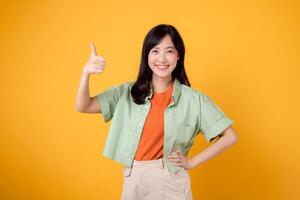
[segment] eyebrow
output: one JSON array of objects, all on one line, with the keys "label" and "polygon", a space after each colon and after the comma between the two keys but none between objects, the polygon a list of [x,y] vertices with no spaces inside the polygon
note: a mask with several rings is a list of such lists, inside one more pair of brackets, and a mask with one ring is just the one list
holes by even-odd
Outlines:
[{"label": "eyebrow", "polygon": [[[176,50],[177,49],[173,46],[167,46],[166,49],[170,49],[169,48]],[[153,49],[160,49],[157,47],[153,47]]]}]

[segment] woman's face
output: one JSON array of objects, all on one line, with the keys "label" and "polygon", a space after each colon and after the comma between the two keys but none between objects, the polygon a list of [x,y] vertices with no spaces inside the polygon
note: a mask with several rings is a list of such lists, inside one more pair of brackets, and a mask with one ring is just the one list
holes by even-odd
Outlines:
[{"label": "woman's face", "polygon": [[179,60],[178,52],[175,47],[170,36],[166,35],[161,41],[161,42],[152,48],[149,53],[148,58],[148,63],[153,73],[153,76],[157,76],[161,78],[167,78],[171,76],[172,72],[175,68],[177,63],[178,58]]}]

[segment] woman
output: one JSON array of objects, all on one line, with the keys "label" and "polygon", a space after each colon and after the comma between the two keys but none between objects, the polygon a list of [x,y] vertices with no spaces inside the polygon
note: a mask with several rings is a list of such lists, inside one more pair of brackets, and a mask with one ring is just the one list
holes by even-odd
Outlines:
[{"label": "woman", "polygon": [[[220,153],[237,141],[237,135],[231,126],[233,121],[225,115],[209,96],[200,91],[191,88],[184,67],[184,60],[185,50],[183,41],[176,28],[171,25],[161,24],[152,28],[145,37],[143,45],[141,62],[138,76],[136,82],[127,82],[110,88],[90,98],[89,93],[89,75],[103,72],[105,64],[105,59],[97,55],[95,46],[91,43],[91,57],[84,67],[77,95],[77,111],[87,113],[102,113],[105,122],[112,120],[103,155],[124,165],[124,177],[122,196],[122,200],[178,200],[192,200],[192,195],[190,179],[188,170],[196,167]],[[215,141],[208,147],[192,158],[187,157],[188,153],[192,146],[194,139],[200,131],[208,142]]]}]

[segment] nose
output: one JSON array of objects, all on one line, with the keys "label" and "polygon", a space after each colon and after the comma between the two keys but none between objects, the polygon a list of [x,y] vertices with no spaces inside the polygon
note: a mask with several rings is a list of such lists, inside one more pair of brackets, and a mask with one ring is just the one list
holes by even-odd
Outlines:
[{"label": "nose", "polygon": [[167,61],[166,57],[164,53],[163,53],[161,54],[160,54],[158,59],[160,63],[165,63],[163,62]]}]

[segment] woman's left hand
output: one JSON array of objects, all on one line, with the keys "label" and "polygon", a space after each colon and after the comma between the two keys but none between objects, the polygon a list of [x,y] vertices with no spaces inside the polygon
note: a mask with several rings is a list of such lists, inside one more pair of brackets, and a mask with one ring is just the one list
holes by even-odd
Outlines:
[{"label": "woman's left hand", "polygon": [[180,167],[182,167],[187,170],[194,168],[192,161],[190,160],[185,156],[179,152],[177,151],[172,152],[168,157],[167,157],[169,161],[174,162],[174,164]]}]

